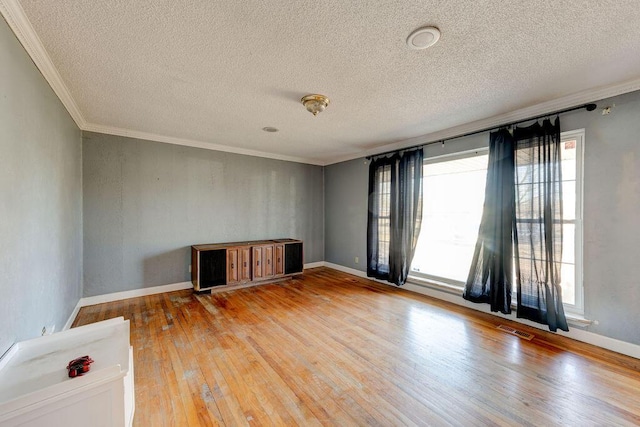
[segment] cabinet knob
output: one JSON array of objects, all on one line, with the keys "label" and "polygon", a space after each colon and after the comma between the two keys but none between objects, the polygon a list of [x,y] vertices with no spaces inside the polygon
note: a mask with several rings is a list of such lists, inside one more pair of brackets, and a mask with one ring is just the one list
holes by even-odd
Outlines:
[{"label": "cabinet knob", "polygon": [[247,265],[246,260],[244,263],[244,267],[248,266]]}]

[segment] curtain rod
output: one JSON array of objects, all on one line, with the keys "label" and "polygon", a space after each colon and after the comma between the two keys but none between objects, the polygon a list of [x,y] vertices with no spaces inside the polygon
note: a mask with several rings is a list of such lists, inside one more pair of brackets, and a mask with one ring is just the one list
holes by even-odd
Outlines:
[{"label": "curtain rod", "polygon": [[436,140],[404,148],[384,152],[377,154],[366,156],[367,161],[372,159],[372,158],[398,152],[410,150],[447,141],[474,135],[506,127],[508,127],[522,123],[554,115],[558,115],[576,110],[585,109],[588,111],[594,111],[598,106],[594,103],[589,103],[578,106],[564,109],[524,119],[519,120],[496,126],[490,127],[475,131],[469,132],[446,138]]}]

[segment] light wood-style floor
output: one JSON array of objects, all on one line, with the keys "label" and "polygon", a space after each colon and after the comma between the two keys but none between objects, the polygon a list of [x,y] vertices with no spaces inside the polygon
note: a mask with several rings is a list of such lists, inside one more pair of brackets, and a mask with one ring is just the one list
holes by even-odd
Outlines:
[{"label": "light wood-style floor", "polygon": [[209,295],[195,295],[188,290],[81,308],[75,326],[120,316],[131,320],[131,339],[134,350],[136,401],[135,426],[350,425],[520,425],[539,426],[640,425],[640,374],[637,360],[533,329],[537,337],[530,342],[497,330],[498,318],[328,269],[317,267],[290,281]]}]

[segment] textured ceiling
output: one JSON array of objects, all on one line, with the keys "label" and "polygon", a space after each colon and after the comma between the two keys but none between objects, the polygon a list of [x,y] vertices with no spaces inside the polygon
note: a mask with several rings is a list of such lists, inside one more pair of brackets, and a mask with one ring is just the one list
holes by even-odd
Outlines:
[{"label": "textured ceiling", "polygon": [[[131,133],[207,144],[298,159],[320,164],[369,153],[398,141],[412,140],[452,127],[500,115],[588,90],[640,78],[640,8],[636,0],[513,1],[419,1],[399,0],[360,2],[339,0],[281,1],[140,1],[22,0],[18,1],[82,117],[86,128],[121,134]],[[439,43],[426,51],[407,49],[405,39],[414,29],[426,25],[438,26],[442,34]],[[298,101],[307,93],[321,93],[331,98],[331,105],[315,118]],[[260,130],[267,125],[281,130],[273,134]]]}]

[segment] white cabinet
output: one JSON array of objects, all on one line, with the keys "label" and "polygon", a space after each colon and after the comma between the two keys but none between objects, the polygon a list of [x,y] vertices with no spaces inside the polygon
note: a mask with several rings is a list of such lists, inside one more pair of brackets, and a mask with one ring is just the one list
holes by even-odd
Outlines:
[{"label": "white cabinet", "polygon": [[[135,405],[134,395],[132,350],[129,340],[129,321],[120,317],[112,319],[17,343],[0,360],[0,426],[128,426],[132,424]],[[69,361],[88,354],[94,361],[87,374],[69,379],[66,367]]]}]

